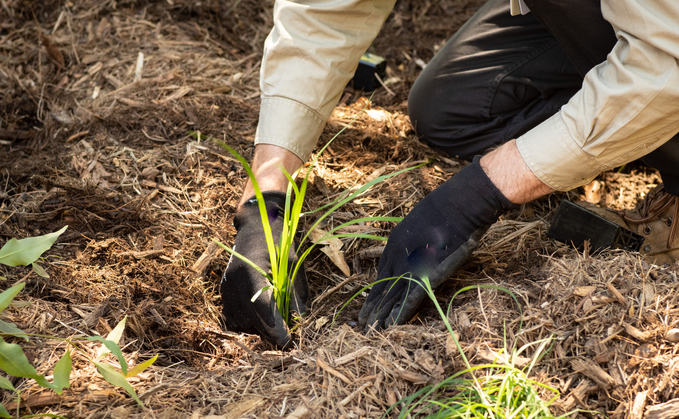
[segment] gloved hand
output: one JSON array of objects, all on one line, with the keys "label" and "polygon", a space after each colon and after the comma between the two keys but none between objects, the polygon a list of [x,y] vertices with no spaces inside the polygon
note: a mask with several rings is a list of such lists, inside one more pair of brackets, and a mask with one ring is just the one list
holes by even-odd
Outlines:
[{"label": "gloved hand", "polygon": [[[272,288],[262,292],[253,303],[250,299],[261,289],[271,285],[267,278],[239,258],[232,255],[223,276],[220,286],[223,308],[223,314],[227,329],[236,332],[258,334],[264,339],[282,348],[291,342],[290,331],[277,309]],[[249,259],[266,272],[271,272],[271,265],[256,197],[252,197],[243,205],[234,218],[234,224],[237,232],[233,249]],[[284,223],[285,193],[276,191],[262,192],[274,240],[278,247]],[[290,304],[291,310],[300,313],[305,313],[309,296],[307,277],[302,266],[293,282],[293,291]],[[289,266],[295,266],[297,260],[296,247],[293,243],[289,256]]]},{"label": "gloved hand", "polygon": [[390,235],[378,265],[378,279],[393,278],[374,285],[359,314],[359,324],[367,330],[375,323],[378,329],[395,324],[401,324],[410,319],[426,296],[425,291],[419,283],[422,278],[428,278],[433,290],[447,280],[471,255],[482,236],[500,215],[518,206],[506,199],[490,180],[481,167],[478,155],[471,163],[420,201],[402,221],[395,227]]}]

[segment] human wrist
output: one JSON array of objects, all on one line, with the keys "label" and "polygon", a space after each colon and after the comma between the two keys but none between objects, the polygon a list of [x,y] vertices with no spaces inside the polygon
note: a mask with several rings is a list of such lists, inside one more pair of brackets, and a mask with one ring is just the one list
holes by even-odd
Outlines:
[{"label": "human wrist", "polygon": [[519,151],[515,140],[511,140],[481,158],[480,164],[488,178],[507,199],[515,204],[521,204],[526,203],[545,195],[555,191],[545,184],[532,172],[523,159]]}]

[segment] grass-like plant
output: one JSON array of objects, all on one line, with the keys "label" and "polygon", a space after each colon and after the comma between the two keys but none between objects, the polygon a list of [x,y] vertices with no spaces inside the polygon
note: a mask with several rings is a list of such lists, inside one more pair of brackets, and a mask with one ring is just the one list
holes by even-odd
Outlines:
[{"label": "grass-like plant", "polygon": [[[70,376],[72,369],[71,350],[78,351],[95,365],[104,379],[111,384],[125,389],[142,408],[143,404],[127,379],[139,374],[155,362],[158,355],[130,369],[118,344],[124,330],[126,317],[105,338],[94,336],[64,338],[26,333],[14,324],[0,320],[0,369],[11,376],[32,379],[41,387],[51,389],[58,394],[70,386]],[[58,237],[67,227],[46,235],[18,240],[13,238],[0,249],[0,263],[9,266],[32,265],[34,272],[42,276],[47,275],[42,267],[36,268],[38,258],[51,247]],[[19,344],[7,342],[5,338],[23,339],[27,343],[31,337],[35,337],[65,341],[68,347],[53,368],[53,379],[50,383],[43,374],[38,374],[35,368],[30,362]],[[0,293],[0,314],[8,307],[24,287],[26,283],[20,282]],[[102,343],[94,358],[90,358],[85,351],[76,344],[77,340],[97,341]],[[15,393],[17,397],[17,417],[19,417],[19,411],[21,392],[5,376],[0,376],[0,388]],[[119,370],[108,363],[101,361],[110,353],[114,354],[120,365]],[[0,403],[0,418],[11,418],[10,412]],[[57,415],[50,415],[54,417],[62,417]]]},{"label": "grass-like plant", "polygon": [[[505,351],[508,356],[502,360],[497,359],[490,364],[471,366],[460,344],[455,335],[449,320],[453,300],[459,294],[472,289],[485,288],[495,289],[508,293],[520,309],[517,299],[512,292],[504,288],[490,285],[476,285],[462,288],[453,295],[445,313],[436,299],[428,278],[417,281],[432,301],[445,325],[457,348],[465,365],[465,370],[458,372],[436,384],[428,386],[403,399],[389,409],[385,415],[399,405],[401,410],[398,418],[413,417],[421,417],[433,419],[451,418],[482,418],[486,419],[541,418],[549,419],[556,418],[549,410],[549,405],[559,398],[559,392],[555,388],[528,378],[536,362],[543,357],[547,346],[552,342],[551,338],[527,344],[517,350],[513,348]],[[539,346],[525,370],[517,368],[514,361],[527,349],[535,345]],[[538,391],[539,387],[552,393],[553,397],[548,401],[543,400]]]},{"label": "grass-like plant", "polygon": [[[548,338],[537,342],[527,344],[519,349],[510,349],[507,357],[501,360],[497,359],[490,364],[471,366],[453,331],[449,318],[452,300],[445,314],[435,297],[428,280],[425,278],[422,285],[433,302],[457,347],[466,368],[436,384],[428,386],[411,395],[406,397],[390,408],[387,413],[400,405],[400,417],[422,417],[434,419],[451,418],[495,418],[499,419],[522,418],[554,418],[549,409],[549,405],[559,397],[559,392],[554,388],[529,378],[531,371],[535,364],[544,354],[545,349],[552,339]],[[524,369],[517,368],[514,362],[528,347],[539,345],[529,365]],[[481,285],[466,287],[458,291],[453,297],[470,289],[485,288],[497,289],[509,293],[516,302],[516,298],[510,291],[500,287]],[[538,387],[554,394],[550,401],[543,401],[538,392]]]},{"label": "grass-like plant", "polygon": [[[454,294],[445,313],[437,300],[427,277],[417,280],[404,275],[397,279],[413,281],[424,289],[436,308],[459,352],[465,368],[438,383],[427,386],[400,400],[386,411],[382,417],[388,417],[398,409],[398,418],[417,417],[431,419],[513,419],[517,418],[526,419],[536,418],[547,419],[558,419],[568,417],[571,413],[557,417],[550,412],[549,407],[560,395],[557,389],[529,378],[531,372],[536,362],[544,356],[547,345],[553,341],[549,338],[527,344],[518,349],[513,348],[505,351],[508,355],[490,364],[471,366],[454,332],[449,320],[454,298],[461,293],[474,289],[483,288],[495,289],[508,293],[520,309],[518,301],[512,292],[504,288],[491,285],[480,285],[464,287]],[[539,345],[529,365],[523,369],[517,368],[515,362],[524,351],[535,345]],[[356,297],[378,282],[389,281],[396,278],[384,278],[360,290],[343,305],[335,317]],[[547,401],[541,399],[538,388],[553,394],[552,398]]]},{"label": "grass-like plant", "polygon": [[[314,210],[303,212],[303,206],[307,191],[309,176],[323,152],[351,123],[332,137],[314,157],[299,185],[296,180],[299,170],[293,174],[288,173],[284,168],[280,169],[289,180],[284,209],[284,226],[277,246],[274,239],[261,189],[248,162],[231,147],[223,141],[212,139],[219,145],[231,153],[243,166],[253,186],[257,200],[270,260],[271,270],[269,274],[243,255],[215,239],[216,243],[231,254],[239,258],[268,279],[271,285],[261,289],[250,299],[254,302],[264,290],[272,289],[279,312],[286,323],[290,324],[292,320],[290,309],[293,281],[309,254],[317,244],[333,238],[359,238],[386,241],[386,237],[363,233],[338,233],[339,229],[364,222],[400,222],[402,217],[383,216],[365,217],[354,219],[334,227],[313,243],[308,243],[312,231],[342,206],[363,194],[376,185],[388,179],[426,164],[426,162],[375,178],[355,190],[347,189],[331,202]],[[297,248],[298,259],[294,266],[288,266],[288,256],[293,246],[301,218],[316,213],[322,213],[302,237]],[[190,134],[200,139],[200,134],[195,132]],[[357,115],[352,122],[356,121]]]}]

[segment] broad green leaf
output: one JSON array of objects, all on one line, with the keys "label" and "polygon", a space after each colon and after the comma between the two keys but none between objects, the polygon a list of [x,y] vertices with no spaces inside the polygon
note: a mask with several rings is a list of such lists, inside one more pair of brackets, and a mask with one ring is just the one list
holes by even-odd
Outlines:
[{"label": "broad green leaf", "polygon": [[[113,342],[119,348],[117,345],[122,337],[124,330],[126,322],[127,316],[125,316],[107,336],[106,340]],[[108,345],[105,344],[98,349],[95,360],[100,360],[106,355],[111,352],[109,349]],[[123,357],[121,364],[121,368],[125,361]],[[125,363],[124,374],[126,369],[126,364]],[[114,354],[118,357],[118,353]]]},{"label": "broad green leaf", "polygon": [[54,391],[58,394],[61,394],[63,389],[70,387],[70,376],[72,369],[72,360],[71,355],[68,349],[61,358],[56,364],[54,368],[54,385],[59,389]]},{"label": "broad green leaf", "polygon": [[106,339],[111,341],[117,344],[119,343],[124,331],[127,317],[126,315],[107,336]]},{"label": "broad green leaf", "polygon": [[125,376],[126,378],[133,377],[141,373],[146,369],[152,365],[157,359],[158,358],[158,354],[157,353],[154,357],[140,364],[139,364],[128,370],[127,374]]},{"label": "broad green leaf", "polygon": [[5,340],[0,337],[0,368],[10,375],[17,377],[32,378],[42,387],[46,388],[57,389],[54,385],[45,379],[44,375],[39,375],[35,369],[30,363],[19,345],[7,343]]},{"label": "broad green leaf", "polygon": [[4,406],[1,403],[0,405],[0,418],[11,418],[11,416]]},{"label": "broad green leaf", "polygon": [[57,239],[67,228],[67,225],[60,230],[56,232],[36,237],[27,238],[19,240],[13,238],[6,243],[0,250],[0,263],[13,267],[21,265],[25,266],[34,262],[46,251],[50,248]]},{"label": "broad green leaf", "polygon": [[116,357],[120,363],[123,374],[127,374],[127,364],[125,359],[119,346],[114,342],[103,338],[99,336],[90,336],[85,339],[92,341],[98,341],[104,344],[105,348],[106,348],[101,355],[95,359],[100,360],[104,356],[109,353],[113,353]]},{"label": "broad green leaf", "polygon": [[33,272],[40,276],[41,277],[45,278],[49,278],[49,276],[45,270],[42,266],[36,263],[31,263]]},{"label": "broad green leaf", "polygon": [[112,385],[120,387],[126,390],[141,407],[144,407],[144,405],[141,401],[137,395],[135,391],[122,374],[115,370],[115,368],[109,364],[99,362],[95,362],[96,367],[105,380]]},{"label": "broad green leaf", "polygon": [[0,312],[1,312],[8,307],[16,295],[25,287],[25,283],[21,283],[17,284],[6,290],[0,293]]},{"label": "broad green leaf", "polygon": [[15,387],[13,385],[6,377],[2,376],[0,376],[0,388],[12,391],[16,391]]},{"label": "broad green leaf", "polygon": [[30,341],[27,335],[13,323],[7,322],[0,320],[0,333],[11,335],[23,338],[26,341]]},{"label": "broad green leaf", "polygon": [[37,372],[33,366],[29,362],[22,349],[19,345],[8,343],[0,337],[0,368],[2,369],[10,375],[17,377],[34,378],[38,376]]}]

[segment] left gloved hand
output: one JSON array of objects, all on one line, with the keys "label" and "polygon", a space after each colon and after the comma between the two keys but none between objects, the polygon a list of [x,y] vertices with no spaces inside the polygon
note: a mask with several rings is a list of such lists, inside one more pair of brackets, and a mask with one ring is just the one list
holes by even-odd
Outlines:
[{"label": "left gloved hand", "polygon": [[485,173],[476,157],[471,163],[424,198],[412,210],[392,231],[378,265],[378,280],[390,278],[374,285],[359,315],[359,324],[367,329],[375,324],[378,329],[395,324],[401,324],[411,318],[420,304],[427,295],[420,283],[424,279],[428,279],[433,290],[447,280],[471,255],[482,236],[500,215],[517,206],[509,201],[495,186]]}]

